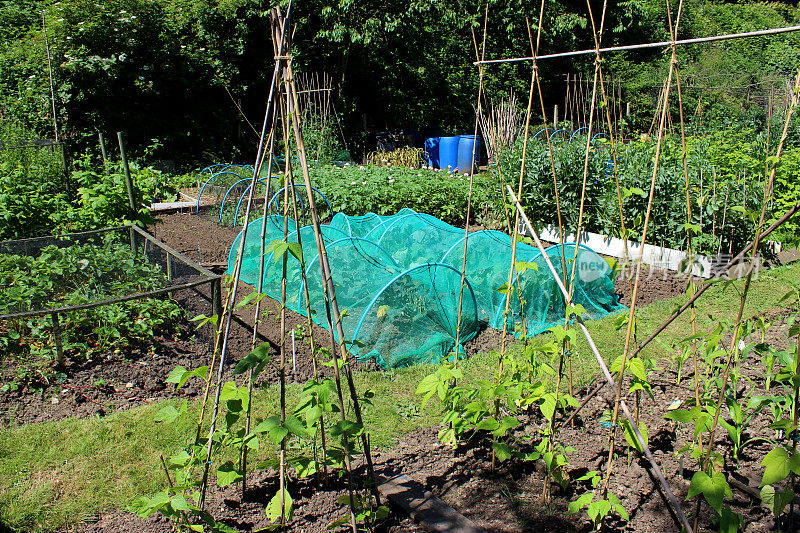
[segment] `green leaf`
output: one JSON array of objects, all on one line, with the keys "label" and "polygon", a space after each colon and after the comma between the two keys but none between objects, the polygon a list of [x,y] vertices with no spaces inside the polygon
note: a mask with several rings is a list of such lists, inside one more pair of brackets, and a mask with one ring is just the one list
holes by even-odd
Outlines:
[{"label": "green leaf", "polygon": [[643,382],[647,382],[647,378],[645,369],[644,364],[641,358],[636,357],[629,360],[628,367],[633,375],[638,379]]},{"label": "green leaf", "polygon": [[297,242],[292,242],[287,245],[288,250],[298,261],[302,261],[302,249],[301,245]]},{"label": "green leaf", "polygon": [[701,412],[700,406],[696,406],[690,410],[680,409],[676,409],[666,414],[665,418],[679,422],[683,423],[687,423],[696,420],[700,416]]},{"label": "green leaf", "polygon": [[284,423],[284,427],[291,433],[297,436],[303,437],[305,438],[309,437],[309,433],[307,432],[306,428],[303,424],[297,417],[293,416],[288,416]]},{"label": "green leaf", "polygon": [[341,436],[345,433],[351,436],[355,436],[359,435],[363,430],[363,426],[357,423],[345,420],[337,423],[331,428],[331,436],[334,438]]},{"label": "green leaf", "polygon": [[574,501],[569,503],[568,510],[570,514],[574,514],[580,511],[591,503],[594,495],[592,492],[587,492]]},{"label": "green leaf", "polygon": [[506,282],[497,289],[496,288],[496,292],[506,295],[512,294],[514,289],[513,285],[511,286]]},{"label": "green leaf", "polygon": [[[622,421],[622,425],[624,430],[624,435],[627,442],[630,447],[633,448],[640,453],[643,453],[643,449],[630,423],[627,419]],[[647,429],[645,423],[640,421],[639,426],[639,430],[644,440],[645,444],[648,444],[648,438]]]},{"label": "green leaf", "polygon": [[168,383],[172,383],[176,384],[176,389],[182,387],[187,382],[190,377],[195,376],[205,380],[208,370],[208,366],[202,366],[190,371],[179,365],[168,376],[165,381]]},{"label": "green leaf", "polygon": [[289,434],[289,430],[281,424],[280,419],[277,415],[273,415],[257,425],[253,433],[267,433],[274,444],[279,444]]},{"label": "green leaf", "polygon": [[492,448],[495,453],[498,460],[503,461],[508,459],[512,457],[513,453],[513,449],[507,443],[499,442],[492,442]]},{"label": "green leaf", "polygon": [[786,506],[794,499],[795,495],[794,491],[790,487],[782,491],[776,491],[772,485],[765,485],[761,490],[761,499],[771,510],[774,516],[777,518],[782,514]]},{"label": "green leaf", "polygon": [[168,405],[160,410],[156,413],[153,419],[156,422],[164,422],[170,424],[174,422],[178,418],[179,414],[177,410],[174,406]]},{"label": "green leaf", "polygon": [[174,510],[179,511],[189,512],[191,510],[189,505],[185,498],[182,494],[177,494],[171,498],[170,504]]},{"label": "green leaf", "polygon": [[736,533],[739,531],[743,524],[740,516],[725,506],[722,511],[720,518],[720,533]]},{"label": "green leaf", "polygon": [[765,467],[764,473],[762,478],[761,485],[770,485],[783,480],[789,475],[790,471],[789,459],[790,457],[788,452],[784,447],[779,447],[768,452],[762,460],[761,465]]},{"label": "green leaf", "polygon": [[318,466],[316,461],[311,458],[307,457],[300,457],[295,463],[295,467],[297,474],[298,478],[304,478],[310,476],[314,474],[318,471]]},{"label": "green leaf", "polygon": [[244,478],[236,468],[232,461],[225,461],[217,470],[217,485],[222,488],[223,488]]},{"label": "green leaf", "polygon": [[235,305],[235,309],[239,309],[247,306],[251,304],[255,304],[262,300],[266,295],[255,291],[245,297],[242,301]]},{"label": "green leaf", "polygon": [[598,523],[602,518],[608,515],[611,510],[612,504],[607,500],[598,500],[600,501],[593,502],[589,504],[587,509],[587,513],[590,518],[594,523]]},{"label": "green leaf", "polygon": [[694,474],[690,483],[687,500],[701,493],[711,507],[721,514],[723,500],[725,496],[731,497],[732,493],[723,473],[719,472],[714,472],[711,477],[704,472],[699,471]]},{"label": "green leaf", "polygon": [[327,529],[330,530],[334,530],[339,528],[349,523],[350,521],[350,517],[349,513],[342,517],[328,524]]},{"label": "green leaf", "polygon": [[171,502],[171,499],[169,495],[165,490],[161,492],[157,493],[151,498],[143,497],[136,498],[129,507],[129,510],[138,516],[144,518],[148,517]]},{"label": "green leaf", "polygon": [[176,384],[176,388],[180,388],[188,379],[191,375],[187,369],[179,365],[174,369],[172,371],[166,379],[165,381],[168,383],[172,383]]},{"label": "green leaf", "polygon": [[792,289],[781,297],[776,304],[780,304],[787,300],[791,298],[798,297],[798,290],[794,289]]},{"label": "green leaf", "polygon": [[526,270],[530,269],[535,271],[539,270],[538,264],[534,261],[529,262],[521,261],[516,261],[515,265],[518,273],[518,275],[522,275]]},{"label": "green leaf", "polygon": [[476,426],[476,430],[481,430],[494,431],[500,427],[500,423],[496,419],[489,417],[482,419]]},{"label": "green leaf", "polygon": [[269,343],[264,342],[253,350],[243,359],[237,364],[233,372],[234,375],[240,375],[251,369],[254,369],[252,379],[256,379],[270,359],[269,352],[270,347]]},{"label": "green leaf", "polygon": [[556,397],[554,393],[547,393],[542,396],[542,402],[540,405],[540,409],[547,420],[552,420],[556,407]]},{"label": "green leaf", "polygon": [[218,323],[219,319],[219,315],[207,316],[203,314],[193,317],[190,321],[199,322],[196,327],[199,328],[208,322],[212,323],[215,327]]},{"label": "green leaf", "polygon": [[283,258],[286,253],[290,250],[290,245],[284,241],[280,239],[275,239],[270,243],[265,252],[265,254],[272,252],[273,254],[273,263],[276,263]]},{"label": "green leaf", "polygon": [[265,510],[267,517],[274,523],[278,522],[282,514],[286,523],[292,520],[293,514],[293,500],[288,491],[283,489],[284,501],[283,513],[281,512],[280,491],[270,500]]}]

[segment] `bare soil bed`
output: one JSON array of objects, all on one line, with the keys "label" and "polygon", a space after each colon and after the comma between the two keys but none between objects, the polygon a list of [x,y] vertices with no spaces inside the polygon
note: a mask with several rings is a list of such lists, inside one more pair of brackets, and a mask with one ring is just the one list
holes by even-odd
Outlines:
[{"label": "bare soil bed", "polygon": [[[591,470],[602,470],[606,461],[608,430],[599,423],[613,393],[604,390],[591,401],[576,419],[575,426],[560,429],[559,439],[565,446],[571,446],[569,476],[573,481],[566,491],[555,490],[552,501],[546,505],[541,502],[544,477],[542,465],[533,462],[507,461],[492,470],[490,445],[479,435],[454,449],[438,442],[436,428],[422,428],[407,435],[391,450],[375,450],[376,473],[386,477],[404,473],[488,532],[498,533],[591,531],[591,524],[583,514],[568,515],[567,504],[589,488],[574,480]],[[685,398],[691,394],[692,374],[688,371],[680,386],[676,386],[676,371],[666,370],[653,380],[654,400],[643,400],[640,409],[641,420],[647,424],[651,449],[679,501],[683,501],[696,465],[687,458],[683,465],[673,453],[691,438],[688,429],[662,417],[677,394]],[[650,533],[677,530],[676,522],[645,460],[625,449],[620,431],[616,439],[623,442],[610,488],[631,514],[629,523],[620,526],[623,530]],[[276,474],[270,470],[253,473],[249,480],[252,488],[242,500],[237,488],[214,489],[210,497],[210,508],[215,516],[245,532],[269,525],[263,511],[264,502],[276,489]],[[293,484],[293,491],[297,493],[295,517],[290,525],[290,531],[323,532],[329,522],[341,516],[342,507],[334,502],[344,491],[313,487],[312,480]],[[759,462],[771,445],[757,442],[743,450],[738,462],[731,457],[731,442],[724,433],[718,433],[717,451],[725,456],[726,477],[757,489],[763,470]],[[115,531],[170,532],[171,525],[157,515],[145,520],[123,512],[114,512],[83,525],[77,531],[88,532]],[[775,531],[775,521],[767,507],[742,490],[734,488],[730,507],[743,516],[746,532]],[[399,511],[376,530],[388,532],[416,532],[425,530]],[[751,353],[742,367],[744,377],[752,379],[755,388],[763,388],[765,371],[759,359]],[[748,431],[748,437],[775,438],[774,431],[769,429],[766,414],[755,418]],[[778,323],[769,330],[766,340],[779,348],[788,346],[786,323]],[[700,510],[698,531],[716,530],[712,519],[715,513],[704,503]],[[531,416],[519,433],[535,434],[542,422],[539,416]],[[683,505],[692,520],[695,506],[693,501]],[[765,317],[771,320],[788,313],[776,311]],[[634,399],[627,398],[633,409]]]}]

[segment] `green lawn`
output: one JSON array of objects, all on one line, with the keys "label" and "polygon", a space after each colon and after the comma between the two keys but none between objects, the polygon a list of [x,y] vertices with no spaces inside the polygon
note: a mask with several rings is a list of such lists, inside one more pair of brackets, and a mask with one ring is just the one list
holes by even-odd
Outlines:
[{"label": "green lawn", "polygon": [[[196,416],[197,404],[190,405],[187,420],[177,425],[166,425],[153,421],[154,414],[169,402],[161,402],[97,419],[69,420],[0,430],[0,532],[5,525],[13,531],[51,531],[111,509],[125,507],[133,498],[160,489],[165,481],[159,465],[159,455],[172,453],[183,444],[191,433],[192,418]],[[434,401],[421,410],[419,399],[414,393],[417,384],[433,367],[416,366],[389,372],[357,373],[355,378],[357,390],[371,389],[376,393],[373,406],[365,406],[364,415],[373,446],[389,447],[402,435],[417,428],[436,424],[439,406]],[[791,289],[800,287],[800,272],[790,266],[763,273],[754,281],[749,293],[746,317],[777,307],[780,298]],[[710,289],[697,304],[698,329],[711,330],[715,320],[732,320],[739,306],[738,282],[724,290],[721,283]],[[601,352],[608,360],[620,353],[624,343],[624,333],[614,331],[611,317],[590,324],[589,328]],[[682,296],[642,308],[638,314],[639,334],[642,339],[687,298]],[[688,311],[647,348],[655,354],[690,334]],[[596,374],[596,364],[582,339],[575,350],[574,371],[577,384],[587,384]],[[463,362],[466,383],[486,378],[494,370],[496,357],[481,353]],[[256,416],[266,416],[277,411],[275,387],[260,392],[254,403]],[[264,446],[254,459],[267,458],[275,452]],[[290,405],[295,399],[300,387],[292,385],[289,396]]]}]

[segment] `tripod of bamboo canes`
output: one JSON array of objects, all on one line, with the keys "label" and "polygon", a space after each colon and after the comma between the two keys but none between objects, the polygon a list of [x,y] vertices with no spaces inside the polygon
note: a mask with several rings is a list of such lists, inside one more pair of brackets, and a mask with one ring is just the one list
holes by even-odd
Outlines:
[{"label": "tripod of bamboo canes", "polygon": [[[223,374],[227,352],[229,334],[233,311],[233,306],[236,298],[247,231],[247,224],[243,229],[230,287],[223,314],[219,319],[218,338],[215,344],[219,344],[219,336],[222,339],[216,378],[215,397],[209,429],[200,495],[200,507],[204,509],[209,470],[213,444],[213,438],[216,428],[216,421],[218,416]],[[274,104],[280,64],[276,62],[272,76],[266,110],[259,141],[253,175],[249,190],[248,200],[245,213],[245,220],[249,220],[258,178],[258,171],[261,167],[265,150],[266,131]],[[203,417],[208,396],[208,385],[201,414]],[[279,52],[283,53],[284,41],[281,41],[278,47]],[[291,0],[287,9],[291,11]],[[215,371],[212,363],[211,372]],[[222,326],[224,321],[224,331]]]},{"label": "tripod of bamboo canes", "polygon": [[[297,152],[297,157],[302,173],[306,189],[308,204],[318,252],[321,273],[326,300],[326,315],[330,329],[333,345],[332,355],[334,360],[333,368],[338,382],[340,378],[339,365],[344,373],[350,395],[351,403],[357,424],[363,428],[363,419],[360,405],[353,380],[342,322],[342,316],[337,303],[335,289],[325,244],[321,232],[319,215],[314,198],[304,144],[298,116],[294,111],[298,108],[296,84],[293,77],[292,58],[288,54],[283,71],[283,84],[290,111],[289,116]],[[362,430],[359,435],[364,452],[372,495],[378,504],[381,502],[375,479],[368,435]],[[345,413],[341,393],[339,393],[341,413],[344,421]],[[338,356],[337,354],[335,334],[338,338]],[[343,437],[348,439],[348,431],[344,430]],[[280,20],[280,11],[276,10],[276,17]],[[345,448],[345,458],[350,450]]]}]

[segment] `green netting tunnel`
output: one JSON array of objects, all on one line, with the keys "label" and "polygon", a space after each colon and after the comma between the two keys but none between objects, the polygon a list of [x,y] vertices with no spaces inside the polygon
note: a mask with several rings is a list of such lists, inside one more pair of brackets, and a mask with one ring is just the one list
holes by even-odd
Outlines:
[{"label": "green netting tunnel", "polygon": [[[375,359],[384,369],[424,362],[437,362],[455,349],[465,232],[434,217],[405,208],[391,217],[373,214],[351,217],[340,213],[321,228],[336,289],[338,308],[347,311],[342,321],[347,347],[359,360]],[[502,328],[508,298],[508,328],[512,333],[534,335],[564,320],[565,310],[563,299],[539,249],[517,243],[515,291],[501,290],[508,281],[512,247],[510,236],[495,230],[471,232],[467,239],[467,265],[459,340],[461,344],[473,338],[483,326]],[[615,295],[611,271],[606,261],[586,246],[565,245],[553,246],[545,250],[560,276],[565,262],[568,276],[577,261],[574,301],[584,306],[590,318],[598,318],[623,309]],[[290,219],[287,226],[288,242],[300,243],[305,264],[312,320],[325,328],[328,324],[316,242],[312,226],[302,227],[298,238],[294,221]],[[240,279],[259,289],[259,261],[262,245],[266,251],[274,240],[283,240],[284,220],[274,215],[252,221],[248,226]],[[306,300],[299,260],[287,253],[287,307],[305,316]],[[264,257],[263,293],[280,300],[283,264],[270,251]],[[241,239],[241,232],[230,248],[227,273],[233,273]]]}]

